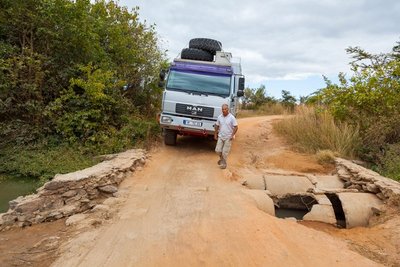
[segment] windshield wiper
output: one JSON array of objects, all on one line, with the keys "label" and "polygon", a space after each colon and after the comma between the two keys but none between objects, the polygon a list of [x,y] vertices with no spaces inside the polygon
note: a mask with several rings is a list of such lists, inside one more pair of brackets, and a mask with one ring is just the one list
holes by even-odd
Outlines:
[{"label": "windshield wiper", "polygon": [[185,92],[190,94],[192,91],[191,90],[183,89],[179,88],[167,87],[167,89],[175,91],[180,91]]},{"label": "windshield wiper", "polygon": [[208,93],[204,92],[196,91],[192,91],[190,92],[194,95],[203,95],[208,96]]},{"label": "windshield wiper", "polygon": [[224,98],[229,96],[229,94],[225,94],[219,93],[208,92],[208,94],[222,97]]}]

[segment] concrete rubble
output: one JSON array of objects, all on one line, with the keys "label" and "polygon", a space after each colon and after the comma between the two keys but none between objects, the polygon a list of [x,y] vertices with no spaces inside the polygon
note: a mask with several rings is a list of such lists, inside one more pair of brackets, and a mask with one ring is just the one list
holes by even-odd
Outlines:
[{"label": "concrete rubble", "polygon": [[140,149],[133,149],[117,154],[94,166],[74,172],[65,174],[58,174],[51,180],[38,189],[36,194],[20,197],[9,202],[9,209],[6,213],[0,214],[0,230],[8,229],[13,226],[27,226],[47,221],[51,221],[70,216],[90,209],[96,206],[100,199],[118,194],[118,186],[126,176],[129,176],[137,168],[145,164],[146,160],[146,154],[144,150]]},{"label": "concrete rubble", "polygon": [[251,197],[256,203],[257,208],[273,216],[275,216],[274,202],[273,201],[269,196],[267,192],[268,191],[260,190],[248,190],[244,192]]},{"label": "concrete rubble", "polygon": [[340,178],[345,181],[345,188],[353,188],[360,192],[372,193],[382,200],[388,204],[396,206],[400,206],[400,183],[382,176],[379,174],[371,170],[365,168],[345,159],[336,158],[337,173]]},{"label": "concrete rubble", "polygon": [[[291,173],[283,171],[268,172],[268,170],[264,170],[262,175],[249,171],[243,175],[240,183],[253,191],[260,191],[265,190],[269,193],[265,196],[259,192],[255,193],[257,199],[263,198],[273,199],[275,207],[278,207],[299,209],[304,204],[303,197],[311,197],[316,200],[311,207],[306,207],[309,211],[302,219],[307,220],[323,222],[331,224],[338,224],[340,215],[336,214],[339,211],[343,213],[344,221],[343,227],[351,228],[358,226],[368,226],[370,217],[375,214],[379,214],[383,203],[396,206],[400,206],[400,183],[380,175],[379,174],[354,163],[348,160],[336,158],[336,175],[320,175],[296,173]],[[337,200],[333,205],[327,195],[335,196]],[[297,206],[296,199],[301,199]],[[269,207],[267,213],[272,214]]]}]

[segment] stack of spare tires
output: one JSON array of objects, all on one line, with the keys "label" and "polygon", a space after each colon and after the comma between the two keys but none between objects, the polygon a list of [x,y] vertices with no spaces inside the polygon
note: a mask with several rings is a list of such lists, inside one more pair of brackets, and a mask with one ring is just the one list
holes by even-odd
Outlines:
[{"label": "stack of spare tires", "polygon": [[214,57],[215,56],[217,51],[222,51],[222,43],[216,40],[205,38],[195,38],[190,40],[189,44],[189,48],[184,48],[181,53],[181,58],[184,59],[196,60],[207,61],[213,61]]}]

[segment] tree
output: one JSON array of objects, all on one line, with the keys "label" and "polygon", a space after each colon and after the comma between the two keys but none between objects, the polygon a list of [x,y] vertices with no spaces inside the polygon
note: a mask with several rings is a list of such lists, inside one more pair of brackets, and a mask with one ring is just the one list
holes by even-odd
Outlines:
[{"label": "tree", "polygon": [[[105,85],[104,94],[111,99],[108,103],[118,103],[118,107],[125,104],[124,108],[115,108],[113,112],[119,112],[118,116],[128,116],[124,110],[129,111],[131,117],[153,117],[161,98],[161,91],[157,86],[159,68],[165,61],[165,53],[159,49],[154,25],[149,26],[139,21],[138,7],[130,11],[120,6],[116,1],[62,0],[33,0],[21,1],[1,0],[0,5],[0,143],[5,140],[17,140],[19,136],[27,142],[35,138],[31,133],[38,133],[37,138],[41,135],[60,134],[58,124],[52,118],[70,116],[76,116],[90,107],[96,106],[96,98],[87,97],[87,87],[95,88],[97,83]],[[99,108],[99,116],[104,119],[96,119],[89,123],[97,123],[96,130],[109,129],[105,124],[111,123],[108,108]],[[111,78],[112,82],[105,82],[98,73],[102,73]],[[64,104],[61,109],[54,109],[60,101]],[[90,85],[84,85],[78,81],[87,81]],[[90,81],[87,70],[89,67],[91,71]],[[70,128],[77,127],[71,121]],[[84,98],[85,103],[76,104]],[[71,97],[66,102],[66,96]]]},{"label": "tree", "polygon": [[[342,72],[338,75],[340,83],[335,85],[326,78],[327,86],[315,94],[314,99],[317,98],[334,116],[336,120],[345,121],[360,127],[360,131],[363,141],[363,145],[360,149],[360,156],[373,164],[384,173],[386,172],[395,177],[396,175],[393,171],[388,170],[389,166],[396,166],[400,165],[399,156],[394,163],[392,158],[388,159],[389,155],[394,155],[399,151],[400,137],[400,69],[399,42],[389,53],[373,54],[366,51],[358,47],[351,47],[346,50],[352,56],[353,60],[350,64],[353,72],[352,76],[348,79]],[[397,177],[400,177],[397,169]]]},{"label": "tree", "polygon": [[276,103],[276,100],[272,97],[267,96],[266,93],[266,89],[265,85],[260,85],[260,87],[251,89],[252,88],[246,88],[244,91],[244,95],[242,100],[243,108],[250,108],[257,109],[261,106],[267,103]]},{"label": "tree", "polygon": [[266,85],[261,85],[260,87],[254,90],[252,95],[251,96],[251,102],[255,105],[253,106],[258,107],[267,102],[268,98],[266,97],[265,86]]},{"label": "tree", "polygon": [[245,88],[244,90],[244,94],[242,98],[242,108],[245,109],[250,109],[252,107],[252,103],[251,100],[253,97],[254,92],[253,89],[249,88]]},{"label": "tree", "polygon": [[282,97],[280,101],[285,107],[291,109],[289,110],[293,110],[295,106],[296,102],[297,101],[295,97],[291,95],[289,91],[285,90],[282,90]]}]

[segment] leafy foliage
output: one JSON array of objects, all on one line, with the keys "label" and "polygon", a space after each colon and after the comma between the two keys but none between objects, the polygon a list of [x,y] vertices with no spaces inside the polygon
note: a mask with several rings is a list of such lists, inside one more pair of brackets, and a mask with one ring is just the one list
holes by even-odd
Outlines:
[{"label": "leafy foliage", "polygon": [[[399,157],[395,156],[400,139],[400,60],[399,45],[396,45],[391,53],[381,54],[371,54],[358,47],[351,47],[346,50],[352,55],[353,60],[351,63],[353,74],[348,80],[343,73],[339,73],[339,78],[340,84],[333,84],[326,78],[327,87],[316,93],[312,98],[308,99],[308,103],[316,102],[327,108],[333,115],[335,119],[359,126],[362,140],[362,145],[360,151],[360,156],[364,159],[370,162],[378,169],[385,173],[387,168],[394,169],[389,166],[400,165]],[[391,175],[393,177],[399,174]]]},{"label": "leafy foliage", "polygon": [[272,97],[267,96],[266,93],[266,89],[265,85],[262,85],[258,88],[253,89],[247,88],[244,91],[244,95],[242,101],[242,107],[245,109],[257,109],[263,105],[267,103],[275,103],[278,101]]},{"label": "leafy foliage", "polygon": [[293,111],[297,101],[295,97],[291,95],[289,91],[285,90],[282,90],[282,96],[281,103],[286,107],[292,111]]},{"label": "leafy foliage", "polygon": [[47,113],[49,120],[59,135],[73,143],[79,140],[93,143],[102,142],[103,137],[113,135],[125,123],[129,113],[134,111],[132,106],[127,99],[124,99],[117,88],[122,86],[112,82],[115,78],[112,72],[99,69],[95,70],[90,65],[81,68],[86,77],[78,78],[72,78],[69,89],[61,93],[61,96],[47,106]]},{"label": "leafy foliage", "polygon": [[242,101],[242,109],[248,109],[257,110],[261,114],[282,114],[286,112],[293,112],[296,105],[296,98],[289,93],[291,92],[282,89],[282,98],[278,100],[273,97],[267,96],[266,88],[265,85],[262,85],[258,88],[253,89],[247,88],[244,91],[244,95]]},{"label": "leafy foliage", "polygon": [[[52,157],[50,152],[67,144],[80,147],[80,151],[88,156],[98,153],[116,152],[147,140],[150,135],[159,133],[154,128],[155,123],[154,119],[161,100],[161,89],[157,86],[159,69],[166,64],[164,52],[160,50],[154,25],[149,26],[139,21],[139,8],[129,9],[119,6],[117,1],[95,0],[28,0],[24,1],[0,0],[0,150],[11,152],[15,148],[21,149],[29,155],[38,155],[40,151]],[[42,177],[47,171],[31,174],[4,160],[13,160],[10,156],[3,152],[0,156],[2,171]],[[50,146],[45,140],[49,139],[56,140]],[[48,145],[35,146],[30,145],[39,143]],[[30,158],[21,154],[21,160]]]},{"label": "leafy foliage", "polygon": [[[148,116],[153,115],[161,95],[161,91],[157,87],[158,70],[163,62],[163,54],[158,48],[154,27],[139,22],[137,8],[130,12],[113,1],[97,1],[93,4],[86,0],[71,1],[67,0],[46,0],[30,1],[3,1],[0,18],[2,23],[0,45],[1,58],[0,122],[7,123],[18,119],[28,124],[69,138],[72,131],[77,131],[75,137],[87,139],[89,131],[102,131],[112,121],[116,128],[121,125],[121,117],[126,116],[125,110],[133,112],[132,105],[137,112]],[[50,124],[45,123],[47,117],[51,117]]]}]

